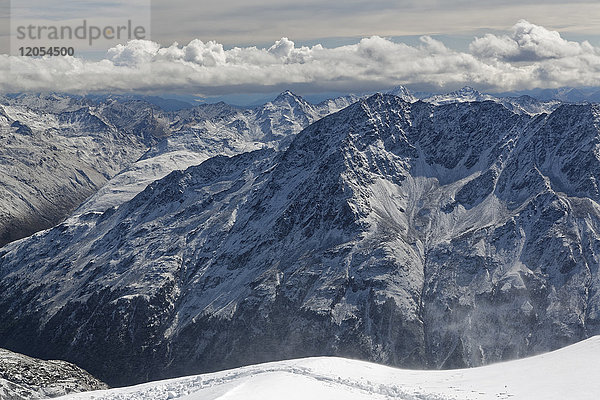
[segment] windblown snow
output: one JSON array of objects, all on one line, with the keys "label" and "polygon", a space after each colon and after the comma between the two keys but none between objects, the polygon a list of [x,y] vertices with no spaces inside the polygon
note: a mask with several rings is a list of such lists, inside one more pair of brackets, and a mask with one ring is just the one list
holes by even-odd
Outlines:
[{"label": "windblown snow", "polygon": [[148,383],[131,387],[83,393],[66,396],[60,399],[99,400],[154,400],[169,399],[202,400],[313,400],[320,399],[361,400],[388,399],[411,400],[495,400],[503,399],[520,400],[597,400],[600,390],[600,335],[556,351],[524,359],[475,368],[440,371],[423,371],[398,369],[367,362],[334,357],[317,357],[261,364],[214,373]]}]

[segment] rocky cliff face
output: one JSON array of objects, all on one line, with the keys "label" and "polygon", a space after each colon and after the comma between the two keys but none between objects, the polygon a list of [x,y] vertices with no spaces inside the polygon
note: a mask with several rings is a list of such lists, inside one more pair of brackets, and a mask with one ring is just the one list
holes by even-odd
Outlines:
[{"label": "rocky cliff face", "polygon": [[7,400],[21,400],[44,399],[85,391],[107,389],[107,385],[93,377],[85,371],[70,363],[55,360],[47,361],[32,358],[0,348],[0,398]]},{"label": "rocky cliff face", "polygon": [[339,355],[356,357],[400,366],[439,367],[473,366],[553,349],[600,332],[599,232],[600,111],[597,105],[564,105],[549,115],[517,114],[492,101],[435,105],[421,102],[407,103],[394,96],[377,95],[315,122],[296,136],[286,151],[263,149],[231,157],[217,156],[185,171],[175,171],[116,208],[79,214],[52,229],[0,249],[0,345],[44,357],[69,359],[114,385],[277,359],[313,355]]}]

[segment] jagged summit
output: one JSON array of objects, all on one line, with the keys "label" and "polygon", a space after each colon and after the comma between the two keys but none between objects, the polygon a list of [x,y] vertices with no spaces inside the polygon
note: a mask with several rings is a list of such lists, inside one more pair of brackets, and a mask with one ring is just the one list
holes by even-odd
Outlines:
[{"label": "jagged summit", "polygon": [[401,85],[399,85],[385,92],[385,94],[389,94],[392,95],[397,96],[403,99],[404,101],[411,102],[411,103],[417,101],[417,99],[411,91],[405,87]]},{"label": "jagged summit", "polygon": [[285,90],[276,97],[273,101],[273,103],[277,104],[278,103],[306,103],[304,99],[301,97],[295,94],[289,90]]},{"label": "jagged summit", "polygon": [[474,102],[491,101],[502,105],[510,111],[520,114],[536,115],[544,113],[550,113],[560,106],[561,102],[556,100],[548,101],[543,101],[530,97],[496,97],[492,95],[483,93],[469,86],[465,86],[459,90],[445,94],[438,94],[422,98],[422,101],[437,105],[466,102]]},{"label": "jagged summit", "polygon": [[456,91],[452,92],[447,95],[451,96],[455,96],[458,98],[463,98],[468,99],[472,101],[483,101],[481,100],[484,96],[481,92],[470,86],[465,86],[460,89]]},{"label": "jagged summit", "polygon": [[443,104],[459,102],[470,102],[491,100],[494,101],[500,101],[489,94],[483,94],[470,86],[466,86],[458,90],[445,94],[433,95],[422,100],[428,102],[435,104]]},{"label": "jagged summit", "polygon": [[462,88],[455,92],[453,93],[464,94],[480,94],[480,92],[472,87],[467,85],[467,86],[462,87]]}]

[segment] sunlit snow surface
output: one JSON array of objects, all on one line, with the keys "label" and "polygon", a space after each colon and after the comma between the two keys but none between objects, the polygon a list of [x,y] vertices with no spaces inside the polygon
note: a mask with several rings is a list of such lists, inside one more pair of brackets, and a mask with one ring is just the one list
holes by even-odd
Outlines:
[{"label": "sunlit snow surface", "polygon": [[553,352],[529,358],[469,369],[438,371],[418,371],[397,369],[367,362],[331,357],[318,357],[262,364],[214,373],[156,382],[125,388],[91,392],[62,397],[62,399],[129,400],[153,399],[222,400],[268,400],[272,399],[301,400],[342,399],[346,400],[365,399],[439,400],[454,399],[513,399],[534,400],[567,399],[571,400],[598,399],[600,395],[600,335]]}]

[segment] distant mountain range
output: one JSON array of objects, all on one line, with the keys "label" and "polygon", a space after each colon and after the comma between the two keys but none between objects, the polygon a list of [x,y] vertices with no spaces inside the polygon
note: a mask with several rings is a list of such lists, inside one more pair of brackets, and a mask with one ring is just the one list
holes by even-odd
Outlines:
[{"label": "distant mountain range", "polygon": [[587,88],[578,88],[562,87],[564,88],[552,89],[537,89],[498,94],[499,97],[516,96],[527,95],[543,101],[554,100],[559,100],[559,101],[576,103],[583,102],[591,102],[595,103],[600,102],[600,88],[589,87]]},{"label": "distant mountain range", "polygon": [[459,90],[445,94],[422,94],[418,97],[403,87],[399,86],[386,92],[386,94],[391,94],[399,97],[406,101],[411,102],[422,101],[437,105],[465,102],[473,102],[492,101],[501,104],[513,112],[529,114],[533,115],[543,113],[550,113],[564,102],[556,99],[544,100],[539,100],[528,95],[510,96],[496,96],[482,93],[471,87],[465,87]]}]

